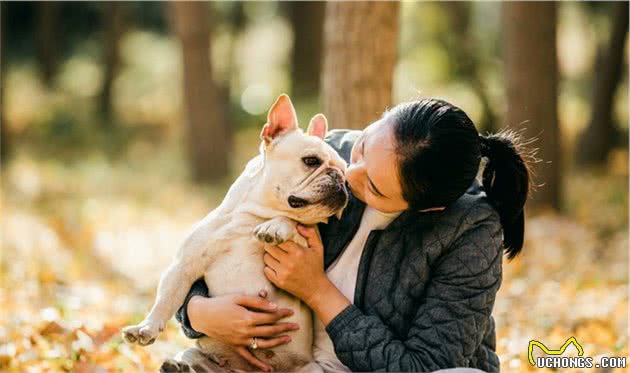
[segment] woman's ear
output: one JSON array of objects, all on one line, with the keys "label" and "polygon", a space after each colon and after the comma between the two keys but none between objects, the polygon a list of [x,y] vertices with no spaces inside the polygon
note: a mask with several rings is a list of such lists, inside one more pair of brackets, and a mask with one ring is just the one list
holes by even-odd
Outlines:
[{"label": "woman's ear", "polygon": [[262,129],[260,136],[267,146],[274,139],[284,133],[297,129],[297,116],[293,105],[288,95],[282,93],[269,110],[267,122]]},{"label": "woman's ear", "polygon": [[307,134],[311,136],[316,136],[321,139],[325,139],[324,138],[328,130],[328,125],[326,117],[323,114],[319,113],[312,118],[310,122],[307,130]]}]

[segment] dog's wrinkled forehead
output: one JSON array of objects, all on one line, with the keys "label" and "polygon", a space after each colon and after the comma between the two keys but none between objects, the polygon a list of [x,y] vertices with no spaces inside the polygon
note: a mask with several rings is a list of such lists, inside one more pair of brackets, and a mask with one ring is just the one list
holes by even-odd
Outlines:
[{"label": "dog's wrinkled forehead", "polygon": [[345,162],[330,146],[323,141],[328,129],[328,124],[324,114],[317,114],[311,120],[305,133],[298,127],[296,113],[290,98],[286,95],[281,95],[272,106],[268,114],[267,122],[263,127],[260,137],[262,141],[261,148],[265,154],[265,158],[272,159],[286,159],[310,157],[317,158],[306,162],[314,161],[329,166],[338,167],[341,171],[345,171]]},{"label": "dog's wrinkled forehead", "polygon": [[274,158],[289,159],[293,158],[302,161],[306,158],[313,158],[306,161],[315,162],[331,166],[337,167],[344,171],[346,166],[342,158],[338,155],[336,151],[322,140],[314,136],[309,136],[299,130],[285,135],[277,141],[272,148],[266,150],[269,157]]}]

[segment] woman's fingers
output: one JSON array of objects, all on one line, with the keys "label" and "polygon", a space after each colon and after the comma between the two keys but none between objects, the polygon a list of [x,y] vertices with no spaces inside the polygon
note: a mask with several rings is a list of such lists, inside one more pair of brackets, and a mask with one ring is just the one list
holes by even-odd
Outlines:
[{"label": "woman's fingers", "polygon": [[285,241],[277,246],[279,251],[288,253],[290,254],[300,250],[304,250],[304,247],[298,244],[293,241]]},{"label": "woman's fingers", "polygon": [[[275,260],[280,260],[287,256],[288,252],[281,247],[280,246],[268,245],[264,245],[264,249],[268,255],[266,256],[272,256]],[[286,241],[289,242],[291,241]]]},{"label": "woman's fingers", "polygon": [[251,317],[255,325],[272,324],[278,321],[283,318],[293,315],[293,311],[289,309],[280,309],[274,312],[251,312]]},{"label": "woman's fingers", "polygon": [[260,360],[253,355],[252,352],[245,347],[237,347],[236,349],[237,353],[251,364],[260,369],[267,372],[272,371],[272,367],[269,365]]},{"label": "woman's fingers", "polygon": [[237,304],[250,309],[254,309],[263,311],[272,312],[277,310],[277,305],[261,297],[253,296],[241,295],[236,297],[236,302]]},{"label": "woman's fingers", "polygon": [[270,268],[275,270],[275,269],[279,267],[279,261],[274,257],[268,253],[265,253],[263,256],[263,261],[265,265],[270,267]]},{"label": "woman's fingers", "polygon": [[260,337],[274,337],[282,333],[298,330],[299,329],[299,325],[295,323],[290,323],[285,322],[281,323],[278,323],[270,325],[260,325],[253,328],[251,334]]},{"label": "woman's fingers", "polygon": [[316,228],[312,227],[308,227],[298,223],[297,227],[298,233],[304,237],[307,241],[309,247],[317,249],[322,248],[321,239]]},{"label": "woman's fingers", "polygon": [[272,338],[257,338],[257,342],[258,348],[267,349],[275,347],[284,344],[288,343],[291,341],[291,337],[287,335],[282,335],[284,336],[280,336]]}]

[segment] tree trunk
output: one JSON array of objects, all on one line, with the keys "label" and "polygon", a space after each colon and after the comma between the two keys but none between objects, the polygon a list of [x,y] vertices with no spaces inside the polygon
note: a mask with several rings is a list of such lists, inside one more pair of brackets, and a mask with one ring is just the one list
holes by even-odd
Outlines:
[{"label": "tree trunk", "polygon": [[616,131],[612,116],[615,92],[621,78],[623,63],[626,36],[628,32],[628,2],[619,2],[611,5],[612,28],[610,38],[607,45],[600,46],[597,54],[593,79],[592,110],[589,124],[580,137],[576,149],[576,160],[579,165],[593,165],[605,163],[609,152],[613,145]]},{"label": "tree trunk", "polygon": [[480,68],[480,64],[472,35],[471,24],[471,12],[473,5],[472,3],[460,1],[447,1],[440,3],[448,15],[450,26],[447,32],[450,34],[445,37],[445,41],[448,51],[454,62],[456,71],[459,78],[467,82],[480,101],[482,109],[482,114],[477,123],[478,127],[488,132],[494,132],[497,128],[497,118],[492,106],[482,75]]},{"label": "tree trunk", "polygon": [[100,97],[100,110],[105,119],[102,123],[107,127],[111,127],[113,124],[111,120],[113,112],[112,93],[112,88],[114,80],[118,72],[120,63],[119,43],[124,31],[124,8],[125,4],[117,1],[104,3],[104,22],[103,33],[104,43],[103,54],[104,75],[103,84]]},{"label": "tree trunk", "polygon": [[392,93],[393,75],[397,54],[397,43],[399,16],[399,2],[326,2],[324,33],[324,56],[323,69],[321,77],[324,113],[328,116],[332,128],[350,128],[361,129],[377,119],[392,104]]},{"label": "tree trunk", "polygon": [[10,140],[5,115],[5,102],[4,98],[6,79],[6,65],[7,61],[6,50],[7,52],[6,44],[7,38],[6,34],[7,28],[6,24],[7,16],[6,12],[7,8],[7,2],[0,2],[0,160],[2,163],[6,163],[6,159],[8,155]]},{"label": "tree trunk", "polygon": [[213,77],[209,55],[210,49],[209,7],[207,3],[201,2],[189,2],[177,1],[171,3],[174,28],[181,42],[183,58],[184,97],[188,127],[188,142],[192,166],[193,176],[196,181],[209,181],[218,179],[227,175],[229,163],[229,153],[231,142],[230,129],[226,124],[224,112],[225,108],[221,103]]},{"label": "tree trunk", "polygon": [[288,3],[289,9],[289,17],[292,27],[294,35],[294,41],[292,53],[292,95],[298,97],[317,96],[319,89],[319,78],[321,70],[321,65],[323,42],[323,29],[325,6],[325,2],[318,1],[306,2],[297,2],[293,1]]},{"label": "tree trunk", "polygon": [[502,4],[503,42],[507,104],[506,123],[510,128],[523,129],[522,135],[526,138],[538,138],[534,145],[539,148],[538,157],[543,161],[533,165],[536,178],[534,182],[540,186],[529,203],[536,207],[550,207],[554,209],[560,209],[560,193],[562,184],[560,138],[557,108],[558,84],[558,74],[556,46],[556,30],[557,4],[553,2],[507,2]]},{"label": "tree trunk", "polygon": [[38,9],[37,50],[42,79],[46,86],[51,87],[57,70],[57,51],[59,46],[57,45],[58,35],[57,37],[58,23],[57,16],[59,4],[51,1],[42,1],[37,4]]}]

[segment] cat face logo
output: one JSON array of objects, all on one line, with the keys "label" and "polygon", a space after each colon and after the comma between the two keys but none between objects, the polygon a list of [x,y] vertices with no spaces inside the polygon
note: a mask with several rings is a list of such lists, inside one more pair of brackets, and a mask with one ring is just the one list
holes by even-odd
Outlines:
[{"label": "cat face logo", "polygon": [[530,340],[528,348],[528,357],[529,361],[532,366],[538,366],[535,361],[533,357],[533,347],[538,346],[542,351],[548,355],[562,355],[572,342],[578,351],[578,356],[583,356],[584,352],[582,347],[576,339],[576,338],[572,336],[564,342],[560,349],[554,350],[549,349],[542,343],[538,341],[534,340]]},{"label": "cat face logo", "polygon": [[[543,343],[535,340],[530,340],[528,348],[528,358],[531,365],[540,368],[560,369],[575,368],[617,368],[626,368],[628,360],[624,357],[618,357],[602,356],[596,363],[593,357],[584,356],[584,350],[576,338],[572,336],[564,342],[564,344],[557,350],[548,349]],[[561,356],[572,343],[577,350],[577,356]],[[533,354],[534,345],[538,347],[548,356],[539,356],[534,359]]]}]

